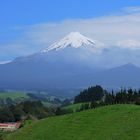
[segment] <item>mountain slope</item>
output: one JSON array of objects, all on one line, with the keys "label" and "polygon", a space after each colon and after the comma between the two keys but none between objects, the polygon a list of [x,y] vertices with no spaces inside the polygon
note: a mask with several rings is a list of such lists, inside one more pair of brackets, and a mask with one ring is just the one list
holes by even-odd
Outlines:
[{"label": "mountain slope", "polygon": [[70,77],[80,74],[80,75],[97,71],[100,69],[93,65],[94,61],[94,55],[97,50],[98,50],[100,45],[94,41],[76,32],[77,33],[71,33],[67,36],[65,37],[61,40],[55,43],[49,47],[40,52],[27,56],[17,58],[13,61],[7,64],[1,65],[0,66],[0,88],[26,89],[39,89],[58,88],[69,87],[67,88],[78,87],[82,85],[75,82],[71,82],[74,80]]},{"label": "mountain slope", "polygon": [[140,72],[140,68],[130,63],[129,63],[125,65],[124,65],[114,68],[101,72],[95,74],[97,75],[92,76],[92,77],[96,83],[107,86],[118,87],[124,86],[125,87],[137,87],[138,89],[140,82],[140,77],[139,79]]},{"label": "mountain slope", "polygon": [[140,127],[140,107],[135,105],[112,105],[114,106],[109,106],[103,107],[93,110],[84,111],[79,113],[75,113],[70,115],[66,115],[58,117],[53,117],[36,122],[31,125],[21,129],[18,131],[9,135],[4,139],[7,140],[59,140],[111,140],[126,140],[124,139],[131,140],[139,140],[140,135],[139,131]]}]

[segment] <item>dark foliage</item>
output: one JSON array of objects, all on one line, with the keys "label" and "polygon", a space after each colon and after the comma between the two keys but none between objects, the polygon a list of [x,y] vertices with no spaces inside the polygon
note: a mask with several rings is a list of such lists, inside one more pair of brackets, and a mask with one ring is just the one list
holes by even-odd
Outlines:
[{"label": "dark foliage", "polygon": [[0,98],[0,106],[10,106],[14,104],[16,103],[10,98],[7,98],[3,99]]},{"label": "dark foliage", "polygon": [[94,102],[100,100],[101,100],[105,93],[105,92],[101,86],[96,86],[94,87],[90,87],[87,89],[81,92],[80,93],[79,95],[75,97],[74,103],[87,102]]},{"label": "dark foliage", "polygon": [[140,105],[140,90],[134,90],[130,88],[127,91],[125,88],[120,90],[120,91],[114,94],[113,89],[111,93],[104,90],[103,89],[101,86],[94,86],[96,87],[91,87],[81,92],[79,95],[75,97],[74,103],[83,103],[80,108],[80,109],[75,110],[78,112],[84,110],[95,108],[102,106],[116,104],[133,104]]},{"label": "dark foliage", "polygon": [[107,90],[102,90],[104,89],[100,86],[94,86],[96,87],[91,87],[83,91],[77,96],[75,98],[74,103],[79,103],[79,102],[83,103],[86,102],[90,102],[94,103],[98,101],[98,104],[101,104],[102,101],[103,105],[120,104],[140,104],[140,90],[134,90],[130,88],[128,90],[124,89],[122,89],[118,92],[115,95],[113,91],[111,93],[106,91]]},{"label": "dark foliage", "polygon": [[120,91],[115,94],[106,93],[105,99],[105,103],[108,104],[139,104],[140,100],[140,91],[134,90],[130,88],[131,89],[125,90],[127,89],[121,89],[121,91]]},{"label": "dark foliage", "polygon": [[49,109],[43,106],[43,104],[39,101],[24,101],[26,102],[22,102],[18,104],[5,107],[1,107],[0,110],[0,122],[10,122],[19,121],[25,119],[30,116],[32,116],[32,118],[41,119],[55,114],[55,110],[51,109]]},{"label": "dark foliage", "polygon": [[14,122],[15,120],[15,119],[13,114],[8,107],[3,107],[5,108],[0,108],[0,122]]}]

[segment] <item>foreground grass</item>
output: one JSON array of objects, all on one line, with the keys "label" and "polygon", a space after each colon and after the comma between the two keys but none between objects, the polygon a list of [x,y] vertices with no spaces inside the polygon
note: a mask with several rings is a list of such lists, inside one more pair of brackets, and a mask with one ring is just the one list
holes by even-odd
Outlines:
[{"label": "foreground grass", "polygon": [[4,140],[139,140],[140,138],[140,132],[139,134],[140,126],[140,106],[132,105],[111,105],[113,106],[108,106],[99,108],[94,110],[89,110],[77,113],[57,117],[53,117],[36,122],[30,125],[19,130],[18,131],[6,136]]}]

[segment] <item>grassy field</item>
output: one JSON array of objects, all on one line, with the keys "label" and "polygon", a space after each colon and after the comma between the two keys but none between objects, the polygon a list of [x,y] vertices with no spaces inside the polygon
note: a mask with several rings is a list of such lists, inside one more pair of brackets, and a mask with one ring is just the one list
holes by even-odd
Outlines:
[{"label": "grassy field", "polygon": [[63,116],[53,117],[36,122],[17,131],[13,133],[6,136],[4,140],[139,140],[140,138],[140,106],[132,105],[111,105],[113,106],[108,106],[95,109],[72,114]]},{"label": "grassy field", "polygon": [[79,110],[82,105],[83,104],[85,103],[78,103],[76,104],[72,104],[62,108],[66,109],[70,109],[74,111],[75,112],[78,108]]},{"label": "grassy field", "polygon": [[[0,92],[0,99],[4,99],[9,98],[13,100],[13,101],[17,100],[15,101],[22,101],[24,99],[29,99],[30,97],[30,99],[32,98],[25,93],[23,92]],[[42,101],[43,105],[47,107],[55,106],[53,104],[47,101]]]},{"label": "grassy field", "polygon": [[30,97],[26,94],[21,92],[0,92],[0,98],[3,99],[10,98],[14,100],[20,98],[28,98]]}]

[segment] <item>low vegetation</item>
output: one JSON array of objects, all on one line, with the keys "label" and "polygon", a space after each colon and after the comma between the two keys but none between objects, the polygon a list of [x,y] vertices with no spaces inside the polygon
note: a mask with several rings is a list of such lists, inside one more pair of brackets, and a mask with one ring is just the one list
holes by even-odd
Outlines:
[{"label": "low vegetation", "polygon": [[139,140],[140,136],[139,130],[140,128],[140,106],[134,105],[110,105],[112,106],[107,106],[95,109],[88,110],[77,113],[73,113],[73,114],[56,117],[52,117],[35,122],[30,125],[26,127],[22,128],[16,132],[10,134],[5,137],[4,140],[58,140]]}]

